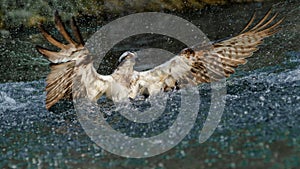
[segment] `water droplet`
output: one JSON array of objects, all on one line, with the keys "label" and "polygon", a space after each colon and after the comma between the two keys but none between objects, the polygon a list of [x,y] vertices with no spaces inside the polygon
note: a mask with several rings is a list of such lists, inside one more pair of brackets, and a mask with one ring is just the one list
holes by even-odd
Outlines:
[{"label": "water droplet", "polygon": [[261,101],[265,101],[265,97],[264,96],[260,96],[259,98]]}]

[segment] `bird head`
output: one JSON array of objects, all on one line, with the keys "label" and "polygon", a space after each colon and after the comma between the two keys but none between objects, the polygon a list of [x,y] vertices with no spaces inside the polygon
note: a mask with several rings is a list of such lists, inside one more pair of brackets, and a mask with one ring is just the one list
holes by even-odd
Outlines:
[{"label": "bird head", "polygon": [[127,51],[125,52],[119,57],[119,61],[118,59],[119,64],[125,61],[131,59],[129,60],[134,61],[137,57],[137,56],[136,52],[131,52]]}]

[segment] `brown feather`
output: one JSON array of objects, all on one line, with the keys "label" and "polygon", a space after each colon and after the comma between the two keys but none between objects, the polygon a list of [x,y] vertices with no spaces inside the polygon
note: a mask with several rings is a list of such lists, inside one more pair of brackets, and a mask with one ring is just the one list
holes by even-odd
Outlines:
[{"label": "brown feather", "polygon": [[66,30],[64,25],[62,21],[61,22],[61,17],[59,15],[57,11],[55,13],[55,25],[57,29],[69,43],[75,45],[76,47],[76,42],[74,41]]},{"label": "brown feather", "polygon": [[83,46],[84,46],[84,42],[81,34],[79,29],[77,25],[74,17],[72,17],[71,22],[71,28],[75,36],[75,37],[80,45]]},{"label": "brown feather", "polygon": [[59,100],[63,98],[69,98],[72,91],[73,78],[74,76],[73,72],[75,64],[75,62],[67,62],[60,64],[56,65],[54,64],[50,66],[51,70],[51,71],[47,78],[47,83],[46,90],[47,94],[46,99],[46,108],[48,109],[53,105]]},{"label": "brown feather", "polygon": [[44,38],[49,42],[55,46],[61,49],[66,49],[66,46],[62,43],[60,42],[56,39],[51,36],[44,28],[42,24],[38,24],[39,29],[41,32]]}]

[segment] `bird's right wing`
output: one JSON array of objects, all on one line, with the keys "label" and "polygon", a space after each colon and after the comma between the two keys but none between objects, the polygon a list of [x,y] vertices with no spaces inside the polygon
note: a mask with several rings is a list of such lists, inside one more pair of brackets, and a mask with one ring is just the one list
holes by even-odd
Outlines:
[{"label": "bird's right wing", "polygon": [[50,64],[51,72],[48,74],[46,84],[47,82],[46,91],[47,92],[46,99],[46,108],[48,109],[61,99],[66,98],[79,98],[86,97],[92,101],[96,101],[99,97],[105,93],[108,87],[112,80],[111,76],[105,76],[98,74],[93,66],[92,58],[89,54],[88,50],[84,46],[84,42],[81,35],[79,30],[75,22],[74,18],[72,18],[71,23],[71,27],[75,37],[76,41],[72,39],[68,32],[67,32],[63,23],[60,17],[56,11],[55,16],[55,25],[57,29],[64,38],[69,44],[65,45],[50,35],[44,28],[40,23],[39,27],[41,32],[45,39],[55,46],[61,49],[59,52],[54,52],[39,46],[37,46],[37,50],[47,58],[51,62]]}]

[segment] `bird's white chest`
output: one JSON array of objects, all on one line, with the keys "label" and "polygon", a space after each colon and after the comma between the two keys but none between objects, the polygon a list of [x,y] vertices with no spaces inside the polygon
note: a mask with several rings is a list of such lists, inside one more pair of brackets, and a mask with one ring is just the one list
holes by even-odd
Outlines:
[{"label": "bird's white chest", "polygon": [[128,95],[130,91],[128,87],[124,86],[123,84],[118,82],[114,82],[114,84],[113,82],[109,88],[106,93],[106,97],[107,97],[114,101],[115,102],[120,102],[128,98]]}]

